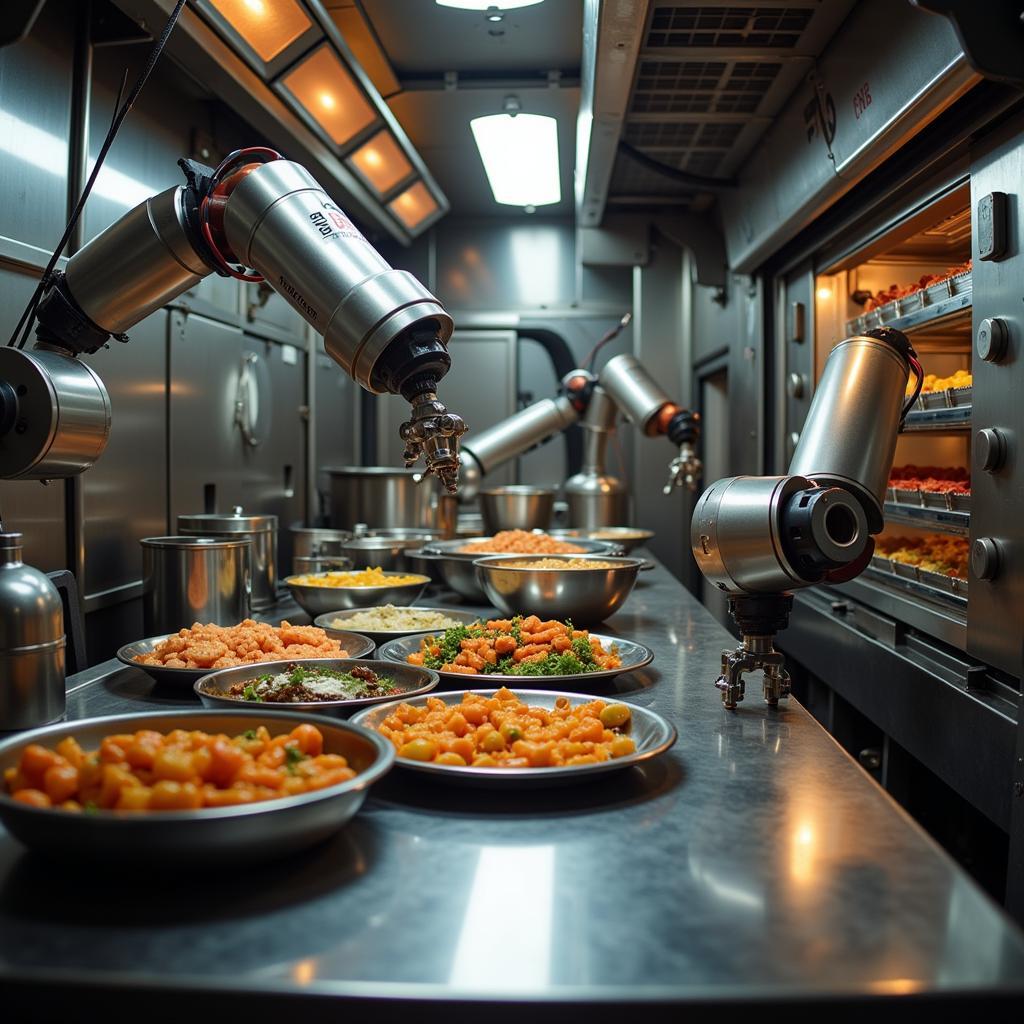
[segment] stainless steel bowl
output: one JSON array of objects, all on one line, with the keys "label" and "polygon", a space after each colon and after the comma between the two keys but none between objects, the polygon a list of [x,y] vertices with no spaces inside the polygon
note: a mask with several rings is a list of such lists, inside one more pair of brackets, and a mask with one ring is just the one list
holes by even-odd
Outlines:
[{"label": "stainless steel bowl", "polygon": [[[334,610],[372,607],[384,604],[411,605],[421,596],[429,581],[429,577],[425,575],[416,582],[373,587],[355,587],[321,586],[296,583],[294,577],[288,577],[284,581],[298,604],[311,616],[317,616]],[[410,575],[406,573],[385,572],[386,577]],[[328,574],[315,574],[321,577]]]},{"label": "stainless steel bowl", "polygon": [[546,530],[550,524],[553,512],[555,491],[550,489],[519,485],[512,485],[481,491],[479,498],[485,532],[493,533],[515,529],[531,530],[536,529]]},{"label": "stainless steel bowl", "polygon": [[619,544],[627,555],[637,547],[647,543],[655,536],[654,531],[626,526],[608,526],[591,528],[576,528],[550,531],[551,535],[564,539],[584,538],[609,542]]},{"label": "stainless steel bowl", "polygon": [[[554,555],[536,556],[498,556],[478,558],[474,563],[478,580],[488,600],[506,615],[542,613],[545,617],[571,621],[577,624],[593,624],[605,620],[621,607],[633,589],[643,561],[626,557]],[[561,562],[577,559],[590,560],[613,564],[613,568],[528,568],[528,564],[539,558]]]},{"label": "stainless steel bowl", "polygon": [[287,663],[290,668],[292,664],[346,671],[358,666],[368,668],[391,683],[399,692],[390,695],[329,701],[289,702],[275,702],[262,705],[229,695],[228,691],[234,684],[249,682],[271,672],[283,671],[281,666],[248,665],[225,669],[205,675],[195,682],[194,690],[204,706],[212,708],[240,708],[253,709],[258,706],[307,713],[343,717],[360,708],[426,694],[437,686],[440,678],[435,671],[409,665],[401,666],[377,660],[349,659],[306,659]]},{"label": "stainless steel bowl", "polygon": [[131,812],[102,810],[89,814],[31,807],[0,793],[0,821],[14,837],[29,847],[62,861],[74,850],[75,857],[112,864],[161,865],[231,871],[239,865],[272,859],[302,850],[333,835],[359,810],[371,785],[394,766],[394,746],[375,731],[324,716],[281,711],[234,709],[226,711],[199,710],[152,712],[71,721],[27,732],[0,742],[0,771],[16,764],[24,747],[34,742],[49,748],[72,735],[86,749],[96,748],[105,735],[148,729],[166,733],[176,728],[234,735],[265,725],[272,735],[288,732],[300,723],[314,723],[324,736],[324,751],[344,755],[358,772],[355,779],[317,791],[269,801],[193,811]]},{"label": "stainless steel bowl", "polygon": [[[144,671],[159,683],[172,686],[191,687],[197,679],[208,674],[210,670],[205,668],[192,669],[168,667],[139,663],[134,660],[137,656],[151,654],[157,646],[173,634],[165,634],[137,641],[123,646],[116,653],[117,659],[129,667]],[[373,653],[375,649],[375,642],[365,635],[341,630],[332,630],[330,634],[333,639],[337,639],[350,658],[360,658]],[[280,662],[260,662],[255,664],[265,666]]]},{"label": "stainless steel bowl", "polygon": [[412,567],[405,555],[408,550],[417,549],[433,538],[430,533],[417,533],[410,531],[402,531],[406,536],[394,536],[370,534],[360,537],[354,537],[340,546],[342,554],[349,559],[357,569],[365,567],[378,567],[386,571],[408,573]]},{"label": "stainless steel bowl", "polygon": [[[332,636],[342,628],[331,625],[336,621],[345,622],[347,618],[374,609],[350,609],[352,610],[335,611],[318,616],[313,624],[323,629]],[[423,607],[410,606],[410,610],[439,612],[451,620],[464,625],[469,625],[480,620],[481,616],[474,612],[447,608]],[[411,629],[385,631],[379,630],[362,630],[363,634],[380,644],[401,637],[423,632],[422,627]]]},{"label": "stainless steel bowl", "polygon": [[[494,538],[488,537],[432,542],[419,551],[411,553],[413,557],[437,567],[443,582],[454,591],[470,601],[485,603],[489,600],[477,578],[474,562],[486,556],[482,553],[462,552],[461,548]],[[620,546],[603,542],[572,538],[572,543],[583,549],[583,554],[618,555],[622,550]],[[528,557],[547,557],[536,554]],[[515,557],[513,554],[502,557]]]},{"label": "stainless steel bowl", "polygon": [[[625,769],[655,757],[670,749],[677,739],[677,729],[658,713],[634,704],[628,704],[631,712],[630,728],[625,733],[633,738],[636,749],[633,753],[620,758],[594,764],[543,768],[479,768],[447,765],[397,758],[396,765],[444,781],[466,785],[507,788],[536,788],[585,782],[603,773]],[[591,698],[557,691],[532,690],[524,697],[528,705],[551,709],[559,697],[568,697],[574,706]],[[354,716],[353,721],[376,730],[398,705],[394,702],[369,708]],[[427,699],[423,697],[406,701],[413,706],[424,706]],[[474,690],[470,691],[493,697],[495,690]],[[513,680],[510,685],[514,691],[517,681]],[[461,696],[452,703],[459,704]]]}]

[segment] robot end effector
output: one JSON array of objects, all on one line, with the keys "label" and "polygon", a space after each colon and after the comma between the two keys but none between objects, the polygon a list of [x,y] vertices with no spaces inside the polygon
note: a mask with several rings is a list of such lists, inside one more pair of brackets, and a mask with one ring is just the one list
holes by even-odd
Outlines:
[{"label": "robot end effector", "polygon": [[729,609],[741,632],[741,645],[722,654],[722,674],[716,682],[729,709],[744,698],[744,673],[759,670],[764,673],[764,696],[770,706],[789,693],[789,679],[781,655],[772,648],[776,633],[787,626],[795,588],[851,580],[867,566],[874,548],[873,536],[883,528],[882,505],[901,424],[917,393],[908,400],[905,387],[912,368],[921,384],[922,370],[909,340],[899,331],[882,327],[839,343],[829,356],[786,477],[737,477],[716,481],[699,499],[691,524],[691,545],[699,568],[708,581],[729,596]]},{"label": "robot end effector", "polygon": [[[138,206],[76,253],[49,285],[39,307],[38,348],[49,349],[52,359],[94,352],[112,336],[125,341],[124,332],[213,272],[247,281],[267,281],[324,339],[325,351],[362,387],[374,394],[399,393],[413,406],[410,418],[401,428],[407,466],[424,456],[427,472],[436,474],[450,492],[455,490],[459,461],[459,439],[467,425],[438,400],[437,384],[451,366],[447,348],[453,322],[437,300],[410,274],[391,268],[305,169],[270,150],[255,147],[234,153],[214,170],[187,160],[179,161],[188,183],[168,189]],[[43,476],[42,458],[23,475]],[[101,445],[77,470],[85,468],[103,451]]]}]

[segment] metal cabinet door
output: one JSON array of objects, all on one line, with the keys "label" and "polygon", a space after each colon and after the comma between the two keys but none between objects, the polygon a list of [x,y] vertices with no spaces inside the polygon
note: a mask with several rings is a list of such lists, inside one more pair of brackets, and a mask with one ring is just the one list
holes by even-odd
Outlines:
[{"label": "metal cabinet door", "polygon": [[[452,367],[439,386],[440,399],[452,410],[463,416],[471,432],[478,432],[495,425],[513,414],[517,407],[516,335],[514,331],[466,331],[455,331],[449,343]],[[409,406],[398,396],[385,396],[378,402],[378,456],[384,465],[401,466],[404,446],[398,435],[399,424],[409,416]],[[514,480],[514,462],[487,474],[485,487],[506,485]]]},{"label": "metal cabinet door", "polygon": [[163,534],[167,531],[166,360],[168,313],[162,309],[133,327],[128,345],[114,344],[84,359],[101,376],[110,397],[112,422],[108,446],[93,468],[82,475],[85,549],[85,579],[79,583],[85,597],[142,580],[142,553],[138,541],[143,537]]},{"label": "metal cabinet door", "polygon": [[241,459],[244,470],[242,503],[246,511],[277,515],[279,522],[279,569],[282,576],[290,573],[292,553],[289,526],[305,519],[306,374],[306,352],[296,346],[269,341],[244,335],[242,359],[246,361],[240,369],[241,400],[245,405],[240,411],[246,429],[236,431],[242,447]]},{"label": "metal cabinet door", "polygon": [[244,502],[244,468],[241,434],[235,422],[235,407],[243,350],[243,333],[236,328],[200,316],[174,311],[170,313],[169,350],[169,486],[170,528],[174,531],[177,515],[212,510],[224,511]]}]

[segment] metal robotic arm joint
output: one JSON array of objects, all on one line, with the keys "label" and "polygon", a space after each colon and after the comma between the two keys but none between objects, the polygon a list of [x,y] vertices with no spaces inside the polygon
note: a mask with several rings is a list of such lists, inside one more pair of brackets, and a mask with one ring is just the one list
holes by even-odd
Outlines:
[{"label": "metal robotic arm joint", "polygon": [[[324,338],[326,352],[363,388],[375,394],[401,394],[413,408],[401,430],[407,466],[424,457],[427,473],[434,473],[454,493],[459,463],[459,439],[467,425],[438,399],[438,383],[451,367],[447,347],[454,323],[438,301],[408,272],[392,269],[304,168],[261,146],[234,152],[214,170],[189,160],[178,161],[187,181],[145,201],[93,239],[70,259],[65,272],[50,282],[38,308],[37,352],[31,354],[9,346],[0,353],[0,379],[17,380],[26,375],[47,378],[52,408],[34,407],[13,420],[27,423],[17,456],[0,458],[0,477],[24,476],[42,478],[81,472],[93,463],[105,447],[107,431],[92,430],[90,444],[74,447],[76,426],[60,409],[75,409],[61,392],[77,380],[95,425],[104,413],[109,426],[109,402],[100,379],[74,357],[96,350],[213,273],[270,285]],[[70,461],[51,458],[55,435],[69,450]],[[61,373],[41,363],[40,349]]]}]

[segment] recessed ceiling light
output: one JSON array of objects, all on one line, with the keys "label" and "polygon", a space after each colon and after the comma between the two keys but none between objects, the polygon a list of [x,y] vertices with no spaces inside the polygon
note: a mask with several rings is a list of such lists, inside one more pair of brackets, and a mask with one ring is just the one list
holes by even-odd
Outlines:
[{"label": "recessed ceiling light", "polygon": [[496,203],[521,207],[550,205],[561,200],[558,152],[557,122],[555,118],[541,115],[519,113],[514,116],[505,113],[474,118],[470,124]]},{"label": "recessed ceiling light", "polygon": [[544,0],[434,0],[438,5],[457,9],[477,11],[486,11],[492,8],[499,10],[511,10],[536,5]]}]

